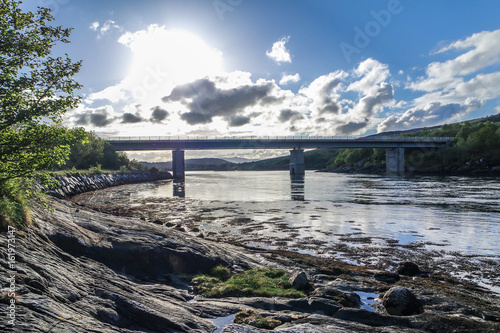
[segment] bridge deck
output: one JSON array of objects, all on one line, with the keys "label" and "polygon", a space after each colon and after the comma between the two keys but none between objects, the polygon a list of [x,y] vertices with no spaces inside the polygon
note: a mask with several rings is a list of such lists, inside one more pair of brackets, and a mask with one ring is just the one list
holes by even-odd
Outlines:
[{"label": "bridge deck", "polygon": [[349,137],[250,137],[246,138],[236,137],[221,137],[217,138],[191,137],[116,137],[104,139],[108,142],[117,150],[207,150],[230,149],[298,149],[331,148],[399,148],[438,147],[448,144],[452,138],[446,137],[364,137],[357,138]]}]

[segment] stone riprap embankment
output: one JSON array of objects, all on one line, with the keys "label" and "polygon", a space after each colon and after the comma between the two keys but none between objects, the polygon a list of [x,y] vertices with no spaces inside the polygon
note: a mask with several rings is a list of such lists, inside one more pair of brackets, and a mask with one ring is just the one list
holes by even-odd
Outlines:
[{"label": "stone riprap embankment", "polygon": [[120,173],[98,174],[89,174],[70,176],[58,176],[54,178],[59,182],[59,185],[52,189],[44,188],[45,192],[55,197],[62,198],[79,194],[86,192],[98,190],[114,186],[126,184],[151,181],[172,179],[171,173],[167,172],[152,173],[148,172],[141,172],[139,173]]}]

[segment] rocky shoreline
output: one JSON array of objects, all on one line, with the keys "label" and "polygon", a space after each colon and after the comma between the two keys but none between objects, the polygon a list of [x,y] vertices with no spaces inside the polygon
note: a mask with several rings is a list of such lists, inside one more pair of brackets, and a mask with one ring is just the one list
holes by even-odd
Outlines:
[{"label": "rocky shoreline", "polygon": [[[406,175],[424,175],[447,176],[500,176],[500,166],[493,166],[495,167],[470,164],[470,165],[447,167],[448,168],[436,167],[429,167],[425,168],[421,167],[419,168],[407,167],[405,171]],[[369,174],[382,175],[386,173],[385,166],[370,166],[366,167],[362,166],[349,166],[345,165],[345,166],[336,167],[317,170],[317,172],[330,172],[335,173],[358,174]]]},{"label": "rocky shoreline", "polygon": [[[284,332],[500,332],[500,298],[486,289],[431,272],[423,272],[408,263],[400,264],[397,272],[382,271],[368,266],[353,266],[334,259],[325,259],[283,251],[268,251],[210,241],[176,228],[139,218],[116,216],[57,199],[50,199],[51,212],[39,206],[33,210],[33,227],[1,234],[0,278],[2,293],[0,330],[19,332],[211,332],[218,327],[224,332],[267,332],[251,321],[232,323],[235,314],[242,311],[280,323],[273,331]],[[297,299],[252,297],[206,298],[194,293],[190,280],[196,273],[206,273],[216,265],[223,265],[235,273],[258,267],[274,267],[284,269],[291,273],[302,272],[311,286],[306,297]],[[15,326],[8,325],[9,301],[15,298]],[[15,238],[14,265],[6,254],[10,236]],[[230,323],[215,325],[216,319],[226,319]],[[13,280],[15,297],[8,296]]]},{"label": "rocky shoreline", "polygon": [[110,187],[126,184],[155,181],[160,180],[172,179],[172,176],[170,172],[133,172],[129,173],[116,173],[88,174],[68,176],[58,176],[53,179],[59,184],[52,188],[45,187],[41,189],[48,194],[58,198],[63,198],[91,191],[99,190]]}]

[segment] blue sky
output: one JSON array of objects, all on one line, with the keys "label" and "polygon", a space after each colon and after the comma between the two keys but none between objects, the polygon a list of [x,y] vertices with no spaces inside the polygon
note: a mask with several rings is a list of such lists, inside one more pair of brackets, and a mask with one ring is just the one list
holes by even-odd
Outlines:
[{"label": "blue sky", "polygon": [[500,112],[500,2],[493,0],[476,1],[386,0],[329,1],[253,0],[139,0],[41,0],[23,4],[24,8],[32,10],[38,5],[52,8],[56,24],[74,28],[69,45],[63,45],[55,51],[69,54],[72,59],[82,59],[84,65],[77,79],[83,85],[81,106],[67,113],[65,125],[82,126],[103,136],[240,135],[359,135],[429,126],[492,115]]}]

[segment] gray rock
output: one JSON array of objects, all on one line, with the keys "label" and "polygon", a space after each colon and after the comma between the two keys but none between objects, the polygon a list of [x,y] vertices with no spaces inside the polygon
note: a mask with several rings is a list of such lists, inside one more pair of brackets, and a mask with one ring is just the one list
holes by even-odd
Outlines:
[{"label": "gray rock", "polygon": [[301,271],[297,272],[296,272],[291,275],[289,280],[293,288],[300,290],[303,290],[308,288],[309,287],[309,283],[308,278],[305,272]]},{"label": "gray rock", "polygon": [[378,273],[374,274],[374,278],[379,281],[387,283],[392,284],[400,280],[400,276],[398,274],[387,272],[381,272],[383,273]]},{"label": "gray rock", "polygon": [[348,307],[358,307],[361,305],[361,301],[360,296],[353,292],[345,292],[335,288],[327,286],[328,287],[321,287],[314,290],[310,295],[312,296],[331,299],[334,300],[343,306]]},{"label": "gray rock", "polygon": [[397,287],[393,287],[386,292],[382,298],[382,303],[388,313],[392,315],[403,316],[408,316],[423,313],[423,308],[421,303],[412,292],[407,289],[403,287],[395,286]]},{"label": "gray rock", "polygon": [[314,313],[318,313],[330,316],[337,312],[341,307],[341,305],[335,301],[330,299],[321,298],[315,297],[311,297],[308,301],[310,311]]}]

